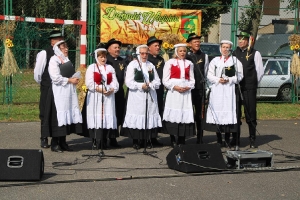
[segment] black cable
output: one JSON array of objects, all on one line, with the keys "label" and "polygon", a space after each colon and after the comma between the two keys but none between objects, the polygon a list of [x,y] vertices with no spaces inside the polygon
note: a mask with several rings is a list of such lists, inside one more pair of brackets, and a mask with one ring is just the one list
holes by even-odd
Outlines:
[{"label": "black cable", "polygon": [[154,179],[163,178],[176,178],[185,177],[200,176],[215,175],[232,174],[259,173],[274,172],[295,171],[299,171],[300,167],[298,166],[294,166],[296,167],[284,168],[278,168],[262,170],[252,169],[254,170],[245,169],[247,170],[231,170],[223,172],[211,172],[193,173],[185,174],[181,173],[175,174],[153,175],[145,176],[136,176],[114,177],[105,178],[85,179],[66,180],[58,181],[46,181],[40,180],[42,181],[23,183],[25,182],[19,183],[17,183],[0,185],[0,188],[6,188],[19,186],[20,187],[36,185],[47,185],[63,183],[71,183],[88,182],[92,182],[113,181],[125,180],[142,179],[151,179],[156,178]]}]

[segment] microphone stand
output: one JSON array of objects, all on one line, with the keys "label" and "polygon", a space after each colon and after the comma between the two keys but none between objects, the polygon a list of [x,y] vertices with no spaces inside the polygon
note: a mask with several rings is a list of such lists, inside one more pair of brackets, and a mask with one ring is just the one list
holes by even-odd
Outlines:
[{"label": "microphone stand", "polygon": [[[229,51],[231,54],[231,58],[232,58],[235,69],[235,71],[237,79],[237,84],[236,84],[238,88],[239,95],[241,100],[241,105],[240,103],[240,101],[238,104],[236,110],[237,108],[237,125],[236,140],[235,151],[239,151],[240,134],[241,130],[241,122],[240,124],[241,118],[241,106],[242,105],[244,101],[243,96],[241,90],[241,89],[238,78],[238,67],[236,66],[237,62],[237,58],[235,55],[235,63],[234,61],[232,53],[232,50],[229,50]],[[237,100],[239,101],[239,99]]]},{"label": "microphone stand", "polygon": [[[104,143],[103,139],[104,140],[103,122],[104,120],[104,92],[103,94],[104,88],[106,92],[107,91],[105,86],[105,83],[102,77],[101,84],[102,89],[101,106],[101,124],[100,141],[100,148],[101,148],[99,153],[93,155],[83,154],[82,157],[87,157],[98,156],[99,158],[97,162],[99,163],[100,161],[106,157],[115,158],[125,158],[124,156],[110,155],[105,155],[103,149]],[[96,137],[96,133],[97,131],[95,127],[95,129],[95,139]],[[96,96],[96,92],[95,90],[95,94]],[[98,63],[97,66],[98,68]],[[99,72],[101,75],[100,71]]]},{"label": "microphone stand", "polygon": [[[204,116],[205,112],[205,103],[206,97],[205,99],[206,94],[206,90],[207,80],[204,76],[200,69],[197,66],[197,70],[198,69],[202,79],[203,88],[202,103],[202,114],[201,119],[202,119],[201,122],[202,126],[201,127],[202,130],[200,131],[203,131],[203,125],[206,123],[202,121],[203,120],[206,118]],[[197,65],[198,65],[196,60],[195,59],[196,55],[194,53],[190,52],[187,54],[190,55],[192,59],[196,66]],[[217,130],[220,134],[221,132],[219,125],[218,123],[217,125],[216,119],[215,121],[214,115],[212,115],[214,119],[216,127],[217,127]],[[207,101],[208,106],[210,106],[209,102],[208,103]],[[208,96],[207,100],[209,101],[209,98]],[[212,112],[212,107],[211,110]]]},{"label": "microphone stand", "polygon": [[[149,138],[151,139],[149,134],[148,137],[147,136],[148,119],[147,115],[148,109],[148,93],[150,97],[152,102],[154,102],[153,98],[150,91],[149,87],[146,89],[148,90],[144,90],[146,94],[145,113],[145,127],[144,134],[145,132],[144,147],[143,154],[148,155],[152,155],[146,150],[147,148],[147,140],[146,138],[150,137]],[[148,82],[147,84],[146,79],[142,69],[142,67],[138,58],[137,57],[137,61],[140,69],[143,75],[144,83],[148,86]],[[151,153],[156,153],[155,151]]]}]

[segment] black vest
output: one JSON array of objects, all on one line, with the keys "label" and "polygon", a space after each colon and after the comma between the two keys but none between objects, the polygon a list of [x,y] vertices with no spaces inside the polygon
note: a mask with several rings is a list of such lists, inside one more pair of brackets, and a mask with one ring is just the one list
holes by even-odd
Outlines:
[{"label": "black vest", "polygon": [[[135,81],[140,83],[144,82],[144,77],[143,72],[136,69],[134,69],[134,79]],[[154,79],[154,70],[150,71],[148,71],[149,76],[149,80],[151,83]]]},{"label": "black vest", "polygon": [[148,57],[148,59],[146,59],[154,65],[158,75],[160,79],[161,80],[162,80],[163,74],[163,68],[165,64],[164,60],[161,56],[157,55],[155,58],[153,55],[149,54]]},{"label": "black vest", "polygon": [[[194,71],[195,85],[195,89],[203,89],[203,81],[204,81],[202,76],[203,75],[205,78],[205,55],[207,55],[200,50],[198,50],[195,54],[194,52],[194,56],[192,55],[187,55],[186,59],[190,60],[194,65]],[[202,74],[201,76],[201,72]]]},{"label": "black vest", "polygon": [[120,85],[119,90],[121,89],[122,90],[124,82],[124,77],[126,66],[124,59],[120,57],[117,57],[116,59],[113,57],[108,53],[107,56],[107,64],[111,65],[115,70],[117,79],[119,84]]},{"label": "black vest", "polygon": [[51,84],[51,79],[49,74],[48,69],[50,58],[54,55],[54,51],[52,46],[45,49],[46,53],[46,59],[47,57],[46,64],[46,65],[41,78],[41,85],[44,86],[50,86]]},{"label": "black vest", "polygon": [[244,76],[240,84],[242,90],[246,90],[257,89],[258,84],[257,77],[257,73],[254,58],[256,51],[255,49],[251,48],[250,49],[247,57],[247,49],[243,50],[242,50],[238,47],[233,53],[233,55],[237,57],[239,59],[243,66],[243,76]]}]

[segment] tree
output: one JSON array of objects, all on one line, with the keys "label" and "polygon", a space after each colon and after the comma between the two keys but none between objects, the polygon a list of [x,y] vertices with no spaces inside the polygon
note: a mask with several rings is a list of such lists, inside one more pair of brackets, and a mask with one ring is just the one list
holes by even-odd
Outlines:
[{"label": "tree", "polygon": [[[288,0],[289,4],[288,8],[291,9],[295,9],[297,5],[297,2],[299,2],[300,4],[299,0]],[[284,0],[280,0],[282,1]]]},{"label": "tree", "polygon": [[[249,5],[241,15],[238,26],[240,30],[243,30],[251,33],[255,40],[257,35],[258,30],[262,16],[262,7],[264,0],[249,0]],[[255,41],[254,41],[253,46],[255,42]]]}]

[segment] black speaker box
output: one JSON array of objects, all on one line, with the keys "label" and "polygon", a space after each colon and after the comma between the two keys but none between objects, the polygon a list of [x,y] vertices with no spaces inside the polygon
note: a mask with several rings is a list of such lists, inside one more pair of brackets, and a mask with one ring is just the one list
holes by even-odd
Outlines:
[{"label": "black speaker box", "polygon": [[167,160],[168,168],[187,173],[209,172],[210,171],[220,171],[226,169],[226,165],[219,145],[217,144],[191,144],[187,145],[180,145],[176,147],[170,151],[166,158]]},{"label": "black speaker box", "polygon": [[0,149],[0,181],[35,181],[41,179],[44,172],[44,159],[42,150],[32,150],[12,149]]}]

